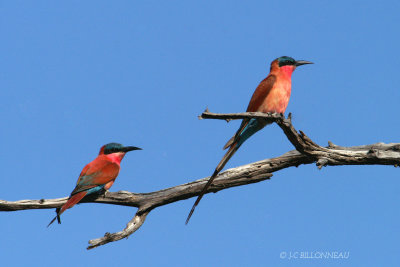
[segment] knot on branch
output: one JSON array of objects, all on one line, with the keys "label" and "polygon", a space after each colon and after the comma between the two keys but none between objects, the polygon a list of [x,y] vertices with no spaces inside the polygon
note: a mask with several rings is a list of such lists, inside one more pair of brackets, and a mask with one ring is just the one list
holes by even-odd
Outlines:
[{"label": "knot on branch", "polygon": [[322,167],[324,167],[328,164],[329,160],[326,158],[321,158],[319,159],[318,159],[316,164],[318,168],[318,169],[322,169]]}]

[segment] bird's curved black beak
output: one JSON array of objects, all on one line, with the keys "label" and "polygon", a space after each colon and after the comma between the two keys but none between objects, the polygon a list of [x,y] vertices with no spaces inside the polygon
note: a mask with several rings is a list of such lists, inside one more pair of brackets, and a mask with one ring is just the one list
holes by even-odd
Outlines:
[{"label": "bird's curved black beak", "polygon": [[127,147],[123,147],[121,150],[121,151],[126,153],[127,152],[135,150],[142,150],[142,148],[131,146],[125,146]]},{"label": "bird's curved black beak", "polygon": [[307,64],[315,64],[312,62],[303,60],[299,60],[297,61],[296,61],[295,65],[296,67],[299,66]]}]

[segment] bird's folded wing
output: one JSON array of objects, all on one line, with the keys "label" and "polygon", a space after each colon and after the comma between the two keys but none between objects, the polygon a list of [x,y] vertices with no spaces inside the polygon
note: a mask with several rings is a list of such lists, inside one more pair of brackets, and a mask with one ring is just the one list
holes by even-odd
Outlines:
[{"label": "bird's folded wing", "polygon": [[72,191],[71,195],[94,188],[99,186],[104,185],[111,181],[115,180],[119,172],[120,168],[118,164],[102,158],[98,158],[85,166],[81,173],[76,186],[74,190]]}]

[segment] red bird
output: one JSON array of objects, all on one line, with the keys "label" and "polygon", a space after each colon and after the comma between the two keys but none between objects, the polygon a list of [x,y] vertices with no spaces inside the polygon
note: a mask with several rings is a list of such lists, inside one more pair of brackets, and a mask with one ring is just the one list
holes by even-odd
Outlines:
[{"label": "red bird", "polygon": [[[284,56],[272,61],[269,75],[260,83],[253,94],[247,109],[247,112],[280,113],[284,113],[288,104],[291,92],[291,76],[296,67],[305,64],[313,64],[312,62],[301,60],[297,61],[290,57]],[[252,119],[244,119],[235,135],[230,139],[224,147],[224,149],[229,148],[197,198],[187,218],[186,223],[188,223],[196,207],[211,184],[218,174],[233,155],[245,141],[255,133],[265,127],[268,123],[262,119],[250,118]]]},{"label": "red bird", "polygon": [[95,159],[84,167],[80,175],[75,188],[72,192],[67,202],[60,208],[56,209],[57,216],[51,221],[47,227],[49,226],[57,219],[59,224],[61,223],[60,216],[65,210],[70,208],[81,201],[86,195],[106,191],[112,186],[120,170],[120,164],[126,153],[133,150],[141,150],[141,148],[130,146],[125,147],[117,143],[110,143],[101,147],[99,154],[96,159]]}]

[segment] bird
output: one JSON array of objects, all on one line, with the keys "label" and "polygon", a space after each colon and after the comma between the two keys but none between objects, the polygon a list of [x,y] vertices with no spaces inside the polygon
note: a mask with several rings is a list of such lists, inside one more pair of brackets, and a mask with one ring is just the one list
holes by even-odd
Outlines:
[{"label": "bird", "polygon": [[71,208],[82,200],[86,195],[103,192],[107,192],[110,187],[112,186],[120,171],[120,164],[126,153],[135,150],[142,150],[141,148],[130,146],[124,146],[118,143],[109,143],[102,146],[98,155],[95,159],[84,167],[78,179],[76,186],[70,195],[66,203],[60,208],[56,209],[57,216],[48,224],[47,228],[57,219],[58,223],[61,224],[60,215],[67,209]]},{"label": "bird", "polygon": [[[302,60],[296,60],[291,57],[283,56],[276,59],[271,62],[270,72],[266,78],[260,82],[253,94],[246,111],[251,112],[276,113],[284,113],[288,104],[291,92],[291,76],[296,67],[307,64],[313,64],[313,62]],[[224,167],[229,160],[244,142],[254,134],[270,123],[263,119],[251,118],[242,119],[242,122],[239,128],[235,134],[225,145],[223,149],[229,148],[215,169],[215,170],[198,196],[186,220],[187,225],[196,207],[218,174]]]}]

